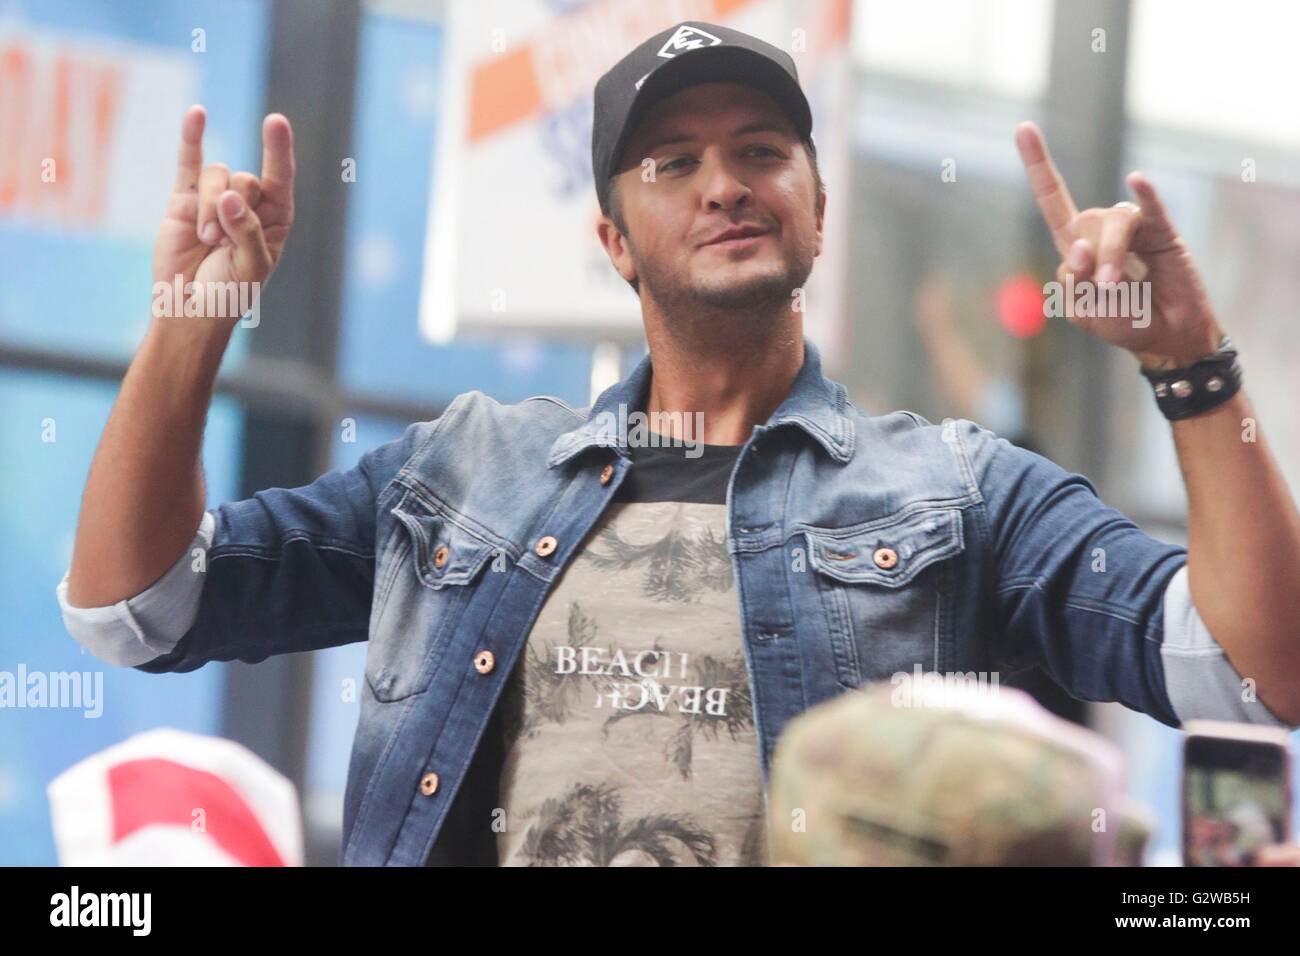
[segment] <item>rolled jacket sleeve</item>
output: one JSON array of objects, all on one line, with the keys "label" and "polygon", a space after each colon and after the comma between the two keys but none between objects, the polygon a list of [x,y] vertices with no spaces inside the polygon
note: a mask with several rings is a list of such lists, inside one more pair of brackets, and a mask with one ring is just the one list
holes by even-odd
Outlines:
[{"label": "rolled jacket sleeve", "polygon": [[109,606],[84,608],[76,607],[67,602],[68,572],[55,588],[65,627],[80,644],[101,660],[113,665],[134,667],[173,651],[183,635],[193,626],[199,609],[207,561],[194,559],[196,554],[205,555],[211,544],[215,525],[213,514],[205,511],[192,542],[159,580],[138,594]]}]

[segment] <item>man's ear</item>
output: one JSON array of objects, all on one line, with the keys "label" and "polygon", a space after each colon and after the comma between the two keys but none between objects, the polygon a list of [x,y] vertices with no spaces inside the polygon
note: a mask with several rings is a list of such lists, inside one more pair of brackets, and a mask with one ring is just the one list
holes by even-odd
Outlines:
[{"label": "man's ear", "polygon": [[637,271],[630,252],[628,240],[609,216],[599,215],[596,226],[598,238],[617,272],[626,281],[630,282],[637,278]]}]

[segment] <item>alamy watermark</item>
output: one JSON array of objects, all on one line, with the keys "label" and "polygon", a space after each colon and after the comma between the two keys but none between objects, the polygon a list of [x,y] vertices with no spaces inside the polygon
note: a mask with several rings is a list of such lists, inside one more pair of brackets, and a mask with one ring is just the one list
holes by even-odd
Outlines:
[{"label": "alamy watermark", "polygon": [[152,291],[152,313],[155,318],[167,316],[193,318],[240,318],[240,328],[256,328],[260,323],[260,283],[235,281],[185,282],[183,274],[176,274],[171,283],[155,282]]},{"label": "alamy watermark", "polygon": [[904,708],[949,707],[968,704],[974,699],[992,699],[998,695],[1000,686],[999,672],[947,672],[925,671],[919,663],[914,665],[913,672],[899,671],[892,675],[890,682],[893,687],[891,694],[891,706]]},{"label": "alamy watermark", "polygon": [[28,671],[25,664],[19,664],[16,672],[0,671],[0,709],[82,709],[86,719],[100,718],[103,711],[103,672],[50,671]]},{"label": "alamy watermark", "polygon": [[704,412],[658,412],[648,413],[638,410],[629,411],[626,403],[620,403],[616,412],[609,410],[598,413],[592,418],[601,422],[604,430],[616,433],[628,447],[684,447],[686,458],[698,458],[703,453]]},{"label": "alamy watermark", "polygon": [[1131,318],[1133,328],[1147,328],[1151,323],[1151,283],[1147,281],[1116,282],[1099,285],[1091,281],[1075,281],[1072,274],[1067,274],[1065,282],[1051,281],[1044,284],[1044,315],[1049,318]]},{"label": "alamy watermark", "polygon": [[68,893],[55,893],[51,898],[50,925],[56,927],[130,927],[134,936],[148,936],[151,931],[151,892],[94,893],[81,891],[79,885],[72,885]]}]

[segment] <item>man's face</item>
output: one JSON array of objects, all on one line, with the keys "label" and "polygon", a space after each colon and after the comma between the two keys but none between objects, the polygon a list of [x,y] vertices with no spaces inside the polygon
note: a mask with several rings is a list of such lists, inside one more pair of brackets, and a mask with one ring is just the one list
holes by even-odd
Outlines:
[{"label": "man's face", "polygon": [[770,97],[749,85],[714,83],[691,86],[657,104],[638,128],[624,152],[616,186],[626,234],[621,236],[610,220],[601,219],[600,237],[624,279],[636,279],[660,304],[696,303],[716,308],[747,308],[790,300],[792,291],[804,284],[821,249],[824,203],[818,202],[810,159],[792,123]]}]

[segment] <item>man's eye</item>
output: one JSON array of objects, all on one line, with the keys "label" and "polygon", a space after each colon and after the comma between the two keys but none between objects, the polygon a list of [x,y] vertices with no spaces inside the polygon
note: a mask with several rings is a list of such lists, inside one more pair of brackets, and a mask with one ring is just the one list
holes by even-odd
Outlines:
[{"label": "man's eye", "polygon": [[692,162],[691,157],[677,157],[660,163],[658,168],[663,171],[670,171],[676,168],[683,168],[685,164]]},{"label": "man's eye", "polygon": [[746,152],[752,155],[771,156],[779,156],[778,152],[770,147],[762,145],[755,145],[747,148]]}]

